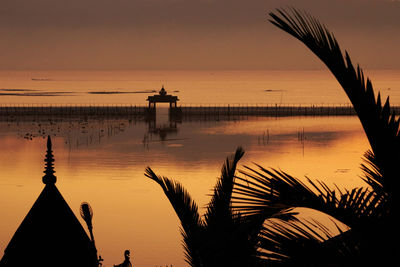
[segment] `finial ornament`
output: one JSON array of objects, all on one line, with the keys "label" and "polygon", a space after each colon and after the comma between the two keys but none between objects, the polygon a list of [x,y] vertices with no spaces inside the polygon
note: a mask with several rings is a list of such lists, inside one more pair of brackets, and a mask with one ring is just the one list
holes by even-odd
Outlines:
[{"label": "finial ornament", "polygon": [[44,161],[46,163],[45,166],[45,170],[44,172],[45,174],[42,179],[43,183],[47,185],[48,184],[55,184],[57,179],[55,175],[54,177],[55,170],[54,172],[53,162],[55,161],[53,157],[52,150],[52,145],[50,136],[48,136],[47,143],[47,150],[46,155]]},{"label": "finial ornament", "polygon": [[165,96],[167,93],[164,87],[164,85],[162,85],[162,88],[159,92],[160,95]]}]

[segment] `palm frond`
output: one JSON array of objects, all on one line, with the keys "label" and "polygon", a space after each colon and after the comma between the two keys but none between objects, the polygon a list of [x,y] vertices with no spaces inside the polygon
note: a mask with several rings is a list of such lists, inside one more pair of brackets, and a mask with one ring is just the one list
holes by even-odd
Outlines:
[{"label": "palm frond", "polygon": [[208,204],[206,212],[204,216],[204,223],[207,233],[208,239],[214,241],[208,243],[205,252],[206,257],[208,260],[207,265],[212,266],[256,266],[258,261],[257,245],[259,240],[258,237],[259,232],[262,227],[264,220],[263,218],[255,216],[251,218],[242,216],[232,210],[231,204],[231,200],[234,184],[236,168],[239,161],[244,155],[243,149],[240,146],[232,157],[227,158],[221,169],[221,175],[214,187],[212,198]]},{"label": "palm frond", "polygon": [[360,264],[361,254],[358,240],[354,240],[350,232],[343,232],[337,227],[339,234],[333,235],[332,231],[317,221],[294,221],[288,222],[279,220],[269,224],[262,232],[262,237],[266,240],[274,240],[275,244],[268,242],[270,250],[263,250],[265,257],[269,263],[282,266],[357,266]]},{"label": "palm frond", "polygon": [[224,224],[232,221],[231,200],[235,176],[236,168],[239,161],[243,156],[244,152],[242,148],[238,147],[235,153],[233,158],[227,158],[221,169],[221,175],[216,184],[214,190],[211,200],[207,206],[207,210],[205,214],[205,223],[210,227],[214,224]]},{"label": "palm frond", "polygon": [[262,253],[263,257],[272,262],[283,262],[287,264],[291,262],[301,266],[306,262],[310,262],[309,256],[313,255],[313,263],[318,256],[313,254],[318,251],[322,251],[322,243],[333,237],[333,232],[317,221],[303,221],[295,219],[290,222],[278,219],[272,219],[268,220],[261,232],[262,242],[261,240]]},{"label": "palm frond", "polygon": [[371,150],[367,150],[364,154],[363,162],[361,165],[361,169],[362,169],[364,173],[364,177],[363,178],[365,182],[371,186],[374,190],[374,191],[379,192],[382,194],[386,194],[385,188],[384,188],[382,184],[381,185],[383,171],[381,170],[379,165],[374,154]]},{"label": "palm frond", "polygon": [[243,149],[239,147],[232,158],[228,158],[222,168],[220,177],[215,186],[211,201],[209,203],[203,220],[199,215],[197,206],[180,183],[172,181],[165,177],[158,176],[148,167],[145,174],[149,178],[157,182],[161,186],[179,218],[182,226],[181,230],[185,252],[186,261],[192,266],[261,266],[258,251],[259,233],[264,221],[263,217],[259,216],[247,217],[233,211],[231,204],[231,199],[237,164],[244,154]]},{"label": "palm frond", "polygon": [[246,215],[262,214],[267,218],[279,218],[283,220],[289,221],[294,217],[289,215],[293,213],[292,208],[301,207],[309,208],[323,212],[335,218],[345,224],[351,227],[355,226],[365,219],[367,221],[381,216],[381,210],[376,208],[381,204],[383,197],[375,192],[368,189],[358,188],[347,190],[332,189],[323,182],[315,182],[307,178],[304,182],[284,172],[273,169],[269,170],[259,165],[255,165],[259,168],[255,169],[245,166],[247,171],[240,171],[245,177],[237,177],[235,185],[233,200],[236,209]]},{"label": "palm frond", "polygon": [[[270,22],[279,28],[285,31],[305,44],[315,55],[321,59],[336,78],[341,85],[348,96],[361,122],[371,146],[375,159],[375,163],[378,168],[374,171],[378,171],[380,175],[374,176],[370,176],[367,180],[372,187],[383,186],[386,192],[394,193],[399,191],[400,180],[397,177],[397,165],[400,159],[400,144],[398,135],[400,122],[390,108],[389,99],[386,100],[384,105],[382,106],[380,94],[375,98],[372,84],[369,79],[365,80],[363,72],[359,66],[355,69],[347,52],[343,55],[338,43],[333,34],[323,25],[316,19],[306,13],[302,13],[295,9],[290,9],[290,11],[281,10],[277,10],[278,15],[270,12],[271,19]],[[364,170],[369,167],[364,166]]]},{"label": "palm frond", "polygon": [[145,176],[155,181],[160,185],[175,211],[181,222],[182,234],[184,238],[185,260],[192,266],[202,266],[200,255],[199,255],[202,248],[201,240],[204,226],[199,214],[197,204],[194,202],[189,194],[179,182],[171,181],[170,179],[156,175],[150,167],[147,166]]},{"label": "palm frond", "polygon": [[[396,258],[397,252],[384,238],[389,238],[394,241],[398,240],[397,228],[394,217],[399,211],[400,204],[398,170],[397,166],[400,159],[399,125],[400,121],[391,110],[388,97],[382,106],[380,93],[375,97],[371,80],[364,78],[364,74],[360,67],[355,68],[347,51],[343,54],[336,39],[332,33],[316,19],[306,13],[300,12],[295,9],[288,10],[277,10],[277,14],[270,13],[272,23],[304,43],[316,56],[322,60],[338,81],[349,98],[359,118],[371,146],[371,150],[365,153],[365,160],[361,167],[365,175],[364,180],[374,189],[355,189],[343,192],[338,190],[336,194],[320,182],[319,187],[323,188],[319,192],[322,202],[317,201],[313,203],[306,198],[306,202],[323,206],[324,201],[328,200],[325,210],[318,208],[352,227],[349,231],[329,240],[325,244],[336,244],[341,241],[346,244],[341,251],[354,251],[344,256],[344,260],[359,260],[363,257],[353,256],[360,252],[364,257],[368,254],[368,259],[372,258],[374,262],[389,262]],[[288,235],[284,226],[275,238],[281,239]],[[372,264],[364,259],[359,265]],[[248,198],[255,198],[249,194]],[[313,190],[318,190],[314,185]],[[354,262],[348,263],[353,266]]]}]

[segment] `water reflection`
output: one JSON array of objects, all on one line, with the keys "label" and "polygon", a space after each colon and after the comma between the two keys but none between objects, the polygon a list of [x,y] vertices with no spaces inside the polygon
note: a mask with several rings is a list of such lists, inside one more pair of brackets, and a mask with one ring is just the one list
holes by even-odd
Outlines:
[{"label": "water reflection", "polygon": [[[237,117],[195,118],[172,121],[164,113],[154,121],[125,118],[85,118],[17,119],[0,121],[0,142],[2,149],[0,156],[0,217],[4,218],[0,223],[0,252],[4,248],[41,190],[41,183],[43,160],[44,135],[52,135],[59,188],[77,216],[81,201],[89,201],[97,213],[93,219],[96,228],[96,243],[105,260],[104,264],[108,266],[121,261],[121,250],[130,249],[134,255],[132,264],[140,266],[151,266],[162,265],[185,266],[178,221],[168,201],[156,185],[144,177],[144,169],[149,165],[157,173],[179,180],[192,195],[201,208],[209,201],[209,193],[219,175],[222,162],[240,144],[247,151],[241,164],[250,165],[255,162],[267,167],[279,168],[295,176],[301,177],[305,175],[341,186],[352,187],[360,185],[360,158],[368,146],[356,117],[304,118],[243,118]],[[148,141],[143,141],[147,135]]]},{"label": "water reflection", "polygon": [[[172,139],[173,136],[177,137],[178,131],[178,125],[182,123],[182,119],[180,115],[173,113],[169,113],[169,110],[164,108],[165,109],[158,110],[156,114],[152,114],[146,118],[147,128],[147,132],[143,138],[143,143],[146,148],[148,148],[150,142],[154,142],[161,141],[161,142],[178,140],[176,138]],[[153,138],[156,137],[156,139]]]}]

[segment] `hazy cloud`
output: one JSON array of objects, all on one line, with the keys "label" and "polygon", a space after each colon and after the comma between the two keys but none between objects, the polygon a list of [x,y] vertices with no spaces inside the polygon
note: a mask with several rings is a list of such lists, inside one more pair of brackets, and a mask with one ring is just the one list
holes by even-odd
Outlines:
[{"label": "hazy cloud", "polygon": [[61,69],[89,68],[102,69],[161,69],[165,68],[218,69],[307,68],[317,68],[321,66],[301,45],[267,22],[267,13],[277,8],[292,6],[306,10],[321,20],[335,33],[341,43],[365,66],[373,68],[400,68],[400,57],[396,51],[400,40],[398,32],[400,28],[400,5],[393,5],[394,1],[382,0],[340,0],[336,1],[298,0],[251,0],[89,0],[71,1],[61,0],[3,0],[0,9],[0,33],[3,38],[0,44],[0,69],[24,69],[28,68]]}]

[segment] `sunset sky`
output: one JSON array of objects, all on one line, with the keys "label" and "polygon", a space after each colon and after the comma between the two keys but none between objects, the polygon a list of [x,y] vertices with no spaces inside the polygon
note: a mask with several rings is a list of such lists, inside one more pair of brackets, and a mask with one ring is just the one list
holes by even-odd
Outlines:
[{"label": "sunset sky", "polygon": [[292,6],[308,11],[327,25],[335,34],[343,48],[348,49],[355,62],[359,62],[364,68],[375,69],[400,69],[400,0],[340,0],[336,1],[318,0],[249,0],[72,0],[1,0],[0,11],[0,70],[29,69],[181,69],[322,69],[321,63],[297,41],[267,22],[267,13],[278,8]]}]

